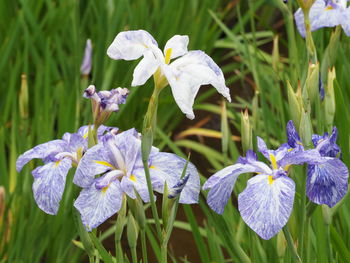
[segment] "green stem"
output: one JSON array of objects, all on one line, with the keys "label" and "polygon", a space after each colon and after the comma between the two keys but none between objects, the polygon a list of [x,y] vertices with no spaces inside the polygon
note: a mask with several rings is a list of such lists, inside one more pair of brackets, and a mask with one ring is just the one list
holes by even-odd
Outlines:
[{"label": "green stem", "polygon": [[167,263],[167,250],[168,240],[165,238],[163,238],[163,241],[161,247],[161,262],[163,263]]},{"label": "green stem", "polygon": [[136,247],[132,247],[131,249],[132,261],[134,263],[138,263],[137,258],[137,256]]},{"label": "green stem", "polygon": [[145,229],[142,229],[141,232],[141,239],[142,253],[143,263],[148,263],[147,247],[146,244],[146,234]]},{"label": "green stem", "polygon": [[296,262],[302,262],[300,256],[299,256],[297,251],[294,245],[294,243],[291,235],[288,229],[287,224],[284,228],[283,226],[283,231],[287,241],[288,245],[289,248],[292,254],[292,255]]},{"label": "green stem", "polygon": [[309,10],[304,10],[304,20],[306,32],[306,43],[308,51],[309,57],[309,61],[310,59],[313,64],[316,64],[318,60],[317,59],[317,55],[316,50],[311,32],[311,26],[309,16]]}]

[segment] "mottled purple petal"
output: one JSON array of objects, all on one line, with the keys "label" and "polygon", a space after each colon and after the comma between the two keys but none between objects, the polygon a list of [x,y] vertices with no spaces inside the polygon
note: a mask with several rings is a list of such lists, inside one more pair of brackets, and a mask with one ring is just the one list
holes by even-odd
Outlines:
[{"label": "mottled purple petal", "polygon": [[295,183],[289,178],[285,176],[280,177],[272,181],[269,179],[269,175],[257,175],[248,180],[246,189],[238,195],[238,208],[242,217],[246,224],[262,238],[268,240],[278,233],[286,224],[292,211],[295,192]]},{"label": "mottled purple petal", "polygon": [[82,221],[88,231],[90,231],[98,226],[104,222],[113,215],[119,211],[122,205],[123,192],[122,192],[119,181],[117,180],[110,183],[108,187],[101,189],[97,189],[94,183],[88,188],[82,190],[79,195],[74,204],[74,205],[81,214]]},{"label": "mottled purple petal", "polygon": [[39,167],[32,171],[34,178],[34,182],[32,187],[34,195],[35,200],[40,209],[49,214],[53,215],[57,213],[59,206],[64,190],[66,179],[67,174],[71,166],[71,160],[67,158],[63,159],[63,160],[55,162],[51,162]]},{"label": "mottled purple petal", "polygon": [[323,136],[317,135],[313,135],[312,138],[313,143],[315,147],[320,153],[323,156],[332,157],[336,157],[340,152],[340,148],[336,143],[337,136],[338,132],[336,127],[333,127],[333,129],[331,135],[327,135],[329,134],[325,132]]},{"label": "mottled purple petal", "polygon": [[73,182],[77,185],[84,188],[89,187],[94,181],[95,176],[111,170],[115,169],[115,164],[113,159],[108,149],[101,142],[88,150],[84,155],[80,161],[73,179]]},{"label": "mottled purple petal", "polygon": [[272,173],[271,169],[265,164],[261,162],[257,161],[254,165],[250,164],[244,164],[238,163],[227,167],[219,171],[212,176],[207,180],[203,186],[203,190],[210,189],[207,198],[207,202],[210,207],[217,213],[222,214],[230,196],[232,192],[235,183],[239,175],[246,173],[256,172],[257,173],[266,172],[270,174]]},{"label": "mottled purple petal", "polygon": [[307,194],[310,200],[315,203],[320,204],[326,204],[330,207],[332,207],[342,199],[346,193],[348,189],[348,169],[344,163],[340,160],[336,158],[327,158],[326,162],[316,165],[308,165],[307,188]]},{"label": "mottled purple petal", "polygon": [[140,171],[135,171],[135,173],[130,176],[126,176],[122,178],[121,185],[122,188],[125,193],[130,197],[134,199],[136,198],[135,190],[139,195],[144,202],[148,202],[150,201],[148,188],[147,185],[145,174],[143,173],[143,169],[138,170]]},{"label": "mottled purple petal", "polygon": [[[176,155],[171,153],[160,152],[151,159],[150,173],[151,173],[152,180],[158,182],[158,186],[158,187],[153,190],[163,193],[165,181],[167,182],[168,189],[174,187],[179,181],[186,163],[186,160]],[[200,190],[200,179],[196,167],[192,163],[188,163],[186,175],[190,175],[189,176],[188,180],[181,193],[179,201],[181,203],[188,204],[197,203]],[[163,183],[159,186],[159,182]]]},{"label": "mottled purple petal", "polygon": [[287,133],[288,143],[290,147],[295,148],[301,145],[301,146],[303,145],[302,143],[299,135],[292,120],[291,120],[289,121],[288,122],[286,128]]},{"label": "mottled purple petal", "polygon": [[61,140],[52,140],[54,141],[49,141],[49,142],[38,145],[19,156],[16,162],[16,168],[18,172],[20,172],[25,164],[26,164],[31,160],[36,158],[40,159],[44,159],[51,155],[55,155],[56,154],[67,150],[67,144],[65,141]]},{"label": "mottled purple petal", "polygon": [[278,163],[278,166],[283,168],[289,165],[300,165],[305,163],[310,164],[316,164],[324,162],[324,159],[317,150],[313,149],[309,150],[297,149],[293,149],[287,153]]}]

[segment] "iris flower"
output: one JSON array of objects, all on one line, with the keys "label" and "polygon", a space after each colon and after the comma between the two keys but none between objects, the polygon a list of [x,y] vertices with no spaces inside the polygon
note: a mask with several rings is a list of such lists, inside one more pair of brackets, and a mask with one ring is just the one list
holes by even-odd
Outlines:
[{"label": "iris flower", "polygon": [[[36,168],[32,171],[34,178],[33,188],[34,198],[39,208],[48,214],[54,215],[58,213],[59,204],[63,194],[68,172],[73,165],[77,166],[80,159],[87,148],[88,126],[83,126],[75,133],[65,133],[61,139],[51,141],[38,145],[19,156],[16,163],[16,167],[18,172],[22,171],[23,166],[33,159],[41,159],[45,164]],[[106,131],[111,129],[105,126],[100,126],[98,130],[98,137],[101,139]]]},{"label": "iris flower", "polygon": [[[80,213],[84,224],[88,230],[95,228],[114,214],[118,212],[122,204],[122,199],[125,194],[132,198],[136,198],[135,190],[145,202],[149,202],[149,195],[141,155],[141,143],[140,136],[134,128],[119,134],[110,136],[103,141],[89,149],[85,154],[78,165],[76,173],[73,180],[75,184],[83,188],[74,205]],[[187,171],[188,178],[180,179],[182,171],[187,161],[171,153],[159,152],[157,148],[153,147],[150,155],[149,164],[153,189],[158,192],[162,193],[164,188],[165,180],[170,190],[170,194],[178,194],[177,189],[182,187],[179,201],[186,204],[197,203],[200,189],[199,177],[196,168],[190,163],[188,164]],[[102,176],[96,178],[97,174]]]},{"label": "iris flower", "polygon": [[[309,17],[310,19],[311,31],[314,31],[324,27],[333,27],[341,25],[346,35],[350,37],[350,8],[347,8],[347,4],[348,0],[316,0],[312,6],[310,10]],[[300,7],[295,14],[295,19],[298,30],[301,35],[305,38],[306,32],[304,22],[304,16],[303,12]]]},{"label": "iris flower", "polygon": [[[331,134],[326,133],[322,136],[314,134],[312,137],[313,144],[322,157],[323,162],[308,165],[306,191],[308,198],[313,202],[317,204],[325,204],[332,207],[342,199],[348,190],[348,167],[336,156],[340,155],[340,147],[336,144],[337,134],[337,129],[334,127]],[[287,128],[288,142],[291,147],[302,145],[302,143],[298,134],[292,121],[288,121]]]},{"label": "iris flower", "polygon": [[166,44],[163,52],[159,49],[156,41],[149,33],[143,30],[138,30],[134,31],[128,31],[120,32],[109,47],[107,53],[110,58],[117,60],[121,59],[126,60],[135,60],[143,57],[135,69],[133,75],[132,87],[142,85],[158,70],[162,77],[166,79],[170,86],[175,100],[181,110],[190,119],[194,118],[193,108],[194,99],[201,85],[211,84],[229,101],[231,101],[229,90],[226,86],[224,76],[221,70],[215,62],[207,54],[200,50],[188,51],[187,47],[189,40],[188,36],[174,35]]},{"label": "iris flower", "polygon": [[[233,190],[234,185],[239,175],[246,173],[258,173],[248,180],[246,189],[238,195],[238,208],[243,219],[248,226],[264,239],[269,239],[278,233],[287,222],[292,211],[295,192],[295,182],[288,176],[288,172],[291,165],[299,165],[305,163],[309,164],[309,167],[317,167],[311,171],[317,171],[318,175],[325,176],[333,172],[343,172],[346,168],[346,174],[341,174],[333,175],[333,178],[337,176],[347,179],[347,168],[343,166],[341,171],[334,170],[333,162],[339,163],[339,159],[331,161],[328,157],[324,157],[318,149],[305,150],[300,141],[295,139],[293,144],[291,138],[299,138],[296,131],[287,126],[287,130],[290,140],[290,144],[283,144],[276,150],[269,150],[263,140],[258,137],[258,150],[270,161],[271,165],[269,166],[262,162],[257,160],[257,156],[252,150],[248,150],[245,157],[240,157],[236,164],[226,167],[209,178],[203,186],[204,190],[210,189],[208,193],[207,200],[208,205],[216,212],[220,214],[223,213],[224,209]],[[328,195],[335,200],[340,199],[334,197],[336,191],[343,193],[343,187],[338,184],[326,184],[324,188],[320,185],[319,189],[325,190],[319,195]],[[311,186],[315,187],[315,181],[323,180],[313,177],[314,172],[312,172],[309,183]],[[320,167],[325,169],[322,172],[318,172]],[[332,163],[327,165],[329,161]],[[312,192],[316,191],[316,187]]]}]

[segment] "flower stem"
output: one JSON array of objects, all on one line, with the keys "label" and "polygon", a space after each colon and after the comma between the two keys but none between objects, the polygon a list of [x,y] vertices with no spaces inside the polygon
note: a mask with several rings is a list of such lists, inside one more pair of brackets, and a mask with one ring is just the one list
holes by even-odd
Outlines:
[{"label": "flower stem", "polygon": [[311,32],[311,26],[309,16],[309,11],[311,10],[307,9],[309,10],[304,10],[304,20],[306,32],[306,42],[309,58],[313,64],[316,64],[318,60],[317,59],[317,54],[313,39]]},{"label": "flower stem", "polygon": [[292,255],[296,262],[302,262],[300,256],[299,256],[297,251],[294,245],[294,243],[291,235],[288,229],[287,224],[284,228],[283,226],[283,231],[287,241],[288,245],[289,248],[292,254]]},{"label": "flower stem", "polygon": [[161,263],[167,263],[167,250],[168,240],[167,238],[163,238],[163,241],[161,247]]},{"label": "flower stem", "polygon": [[141,232],[141,239],[142,253],[143,263],[148,263],[147,247],[146,246],[146,234],[145,229],[142,229]]},{"label": "flower stem", "polygon": [[137,256],[136,247],[132,247],[131,249],[132,261],[134,263],[138,263]]}]

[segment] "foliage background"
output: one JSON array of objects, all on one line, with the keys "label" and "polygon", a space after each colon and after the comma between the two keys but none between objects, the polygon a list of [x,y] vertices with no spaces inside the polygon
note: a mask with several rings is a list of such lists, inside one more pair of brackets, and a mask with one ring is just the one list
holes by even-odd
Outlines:
[{"label": "foliage background", "polygon": [[[295,3],[284,4],[278,0],[225,1],[221,0],[132,0],[77,1],[73,0],[52,1],[46,0],[0,1],[0,183],[6,190],[5,200],[0,202],[0,262],[82,262],[84,252],[72,242],[77,236],[72,216],[72,201],[80,189],[68,183],[58,216],[45,215],[35,204],[31,192],[33,162],[19,174],[15,171],[15,162],[18,155],[37,144],[61,137],[64,132],[74,132],[78,127],[91,121],[89,103],[81,98],[82,90],[92,82],[99,90],[110,89],[120,86],[129,87],[136,62],[112,61],[106,55],[106,49],[118,32],[130,29],[145,29],[153,35],[161,47],[173,34],[186,34],[190,36],[190,49],[203,49],[223,68],[234,101],[225,108],[213,88],[202,88],[195,105],[197,118],[193,121],[184,120],[168,89],[161,96],[157,137],[155,143],[160,148],[182,155],[192,151],[192,160],[203,174],[203,179],[219,169],[234,162],[241,152],[240,139],[241,122],[240,111],[248,107],[254,134],[268,140],[270,146],[275,147],[285,140],[285,124],[290,118],[286,80],[290,81],[296,91],[298,80],[305,81],[308,63],[304,41],[296,32],[291,11],[296,9]],[[225,257],[230,262],[292,262],[292,256],[287,247],[282,235],[265,242],[243,224],[236,207],[236,197],[232,199],[221,218],[206,207],[203,193],[199,207],[183,206],[176,227],[182,231],[175,231],[171,241],[172,260],[182,262],[188,260],[192,262],[223,262]],[[301,167],[293,171],[299,193],[289,225],[300,255],[305,262],[347,261],[350,256],[350,202],[348,198],[336,212],[330,225],[324,224],[321,206],[309,218],[305,212],[306,201],[300,191],[306,178]],[[348,38],[343,34],[336,50],[336,124],[339,130],[339,143],[343,151],[343,162],[350,165],[349,138],[350,131],[349,118],[350,80],[348,76],[350,47]],[[149,80],[144,87],[133,87],[126,105],[110,119],[109,124],[125,129],[132,127],[140,129],[153,84]],[[82,78],[79,70],[87,37],[92,39],[93,47],[93,69],[90,80]],[[321,61],[330,37],[332,29],[323,29],[314,34],[318,54]],[[321,134],[325,129],[320,115],[314,115],[314,129]],[[26,102],[22,74],[26,75],[28,94],[28,105]],[[247,177],[238,183],[234,193],[243,191]],[[178,246],[185,232],[190,245]],[[159,248],[155,242],[150,242],[155,256],[159,255]],[[152,232],[148,230],[148,239],[155,241]],[[108,230],[102,239],[111,234]],[[111,227],[107,222],[103,229]],[[71,173],[66,182],[73,178]]]}]

